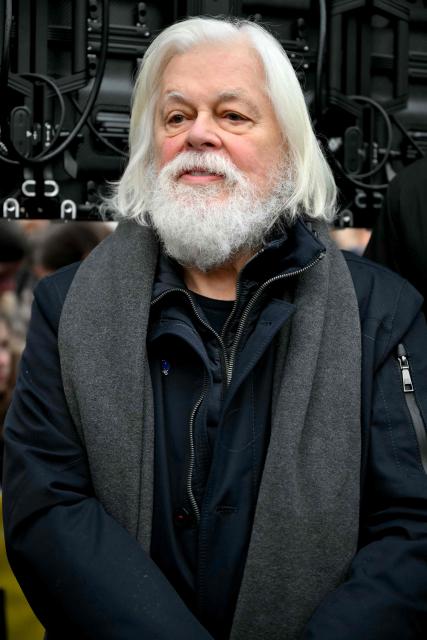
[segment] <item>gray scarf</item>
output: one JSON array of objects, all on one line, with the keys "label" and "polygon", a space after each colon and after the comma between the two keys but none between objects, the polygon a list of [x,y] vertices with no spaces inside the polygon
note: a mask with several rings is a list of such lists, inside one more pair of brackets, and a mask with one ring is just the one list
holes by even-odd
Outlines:
[{"label": "gray scarf", "polygon": [[[359,312],[351,278],[342,256],[329,239],[324,225],[317,225],[321,241],[328,247],[326,257],[299,279],[294,300],[296,308],[291,324],[283,329],[276,360],[271,439],[261,484],[249,550],[231,635],[232,640],[294,640],[300,636],[305,623],[322,599],[344,579],[358,539],[360,443],[360,378],[361,358]],[[59,345],[64,386],[71,413],[88,455],[95,493],[107,511],[148,549],[150,544],[153,482],[154,412],[145,340],[158,247],[150,230],[126,221],[85,260],[74,279],[61,315]]]}]

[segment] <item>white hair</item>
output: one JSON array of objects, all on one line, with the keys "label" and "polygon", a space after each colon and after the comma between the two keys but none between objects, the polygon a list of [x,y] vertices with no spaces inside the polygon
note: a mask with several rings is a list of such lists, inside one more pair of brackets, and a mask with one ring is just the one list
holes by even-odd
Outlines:
[{"label": "white hair", "polygon": [[291,222],[301,215],[314,219],[332,220],[335,214],[336,188],[332,173],[315,137],[301,87],[288,57],[278,41],[263,27],[247,20],[203,18],[195,17],[171,25],[159,34],[147,49],[134,87],[129,139],[129,162],[120,180],[112,186],[112,196],[106,202],[106,207],[113,210],[116,219],[131,218],[144,225],[151,224],[147,211],[147,197],[144,176],[154,161],[153,131],[156,105],[158,100],[162,75],[167,65],[175,55],[184,53],[201,44],[224,43],[243,38],[256,52],[264,68],[266,79],[266,92],[270,100],[283,135],[294,181],[293,192],[286,201],[286,221]]}]

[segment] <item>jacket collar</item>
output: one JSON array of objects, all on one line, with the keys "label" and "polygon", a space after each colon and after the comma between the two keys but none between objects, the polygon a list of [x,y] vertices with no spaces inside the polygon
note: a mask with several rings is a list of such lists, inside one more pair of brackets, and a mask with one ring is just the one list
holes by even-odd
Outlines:
[{"label": "jacket collar", "polygon": [[[251,293],[270,278],[304,268],[320,254],[326,251],[324,244],[319,240],[309,221],[298,219],[295,224],[290,227],[280,229],[276,228],[267,242],[248,262],[240,272],[238,284],[239,296],[246,298]],[[182,268],[178,263],[163,252],[160,251],[155,280],[153,288],[153,300],[162,294],[175,289],[186,289],[183,278]]]}]

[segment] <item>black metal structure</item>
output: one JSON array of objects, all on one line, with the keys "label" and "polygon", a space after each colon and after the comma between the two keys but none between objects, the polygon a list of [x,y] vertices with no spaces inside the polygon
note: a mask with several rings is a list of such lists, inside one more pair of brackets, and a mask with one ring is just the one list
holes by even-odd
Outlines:
[{"label": "black metal structure", "polygon": [[389,180],[402,166],[427,153],[427,0],[167,0],[161,2],[136,2],[132,0],[0,0],[0,217],[13,218],[92,219],[98,217],[98,202],[107,180],[117,179],[126,161],[129,108],[133,80],[140,61],[153,36],[175,20],[190,15],[226,15],[241,16],[266,25],[283,44],[301,80],[319,139],[327,153],[341,191],[339,225],[372,226]]}]

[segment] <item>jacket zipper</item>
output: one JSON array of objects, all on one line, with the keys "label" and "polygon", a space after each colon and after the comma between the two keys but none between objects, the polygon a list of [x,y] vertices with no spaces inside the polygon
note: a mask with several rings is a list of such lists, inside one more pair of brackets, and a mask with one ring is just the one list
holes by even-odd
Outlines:
[{"label": "jacket zipper", "polygon": [[[188,427],[190,450],[190,454],[186,480],[186,486],[187,496],[197,523],[199,525],[200,517],[200,511],[192,487],[192,479],[193,475],[195,458],[194,435],[194,425],[197,413],[206,396],[207,388],[207,384],[206,373],[204,375],[202,391],[191,412]],[[201,318],[188,291],[182,288],[174,288],[162,293],[150,303],[152,306],[169,294],[173,292],[179,292],[184,294],[188,299],[195,315],[200,323],[212,331],[218,340],[221,346],[224,360],[225,369],[227,365],[225,346],[221,337],[210,325]]]},{"label": "jacket zipper", "polygon": [[250,313],[254,305],[261,295],[269,285],[280,280],[288,279],[300,275],[315,266],[324,256],[326,252],[321,252],[308,264],[292,272],[279,275],[271,278],[262,284],[249,301],[244,310],[236,330],[235,336],[230,351],[230,355],[228,361],[226,359],[226,365],[227,385],[230,385],[233,373],[234,366],[239,343],[243,333],[244,328]]},{"label": "jacket zipper", "polygon": [[421,413],[417,403],[406,350],[403,344],[399,344],[397,350],[398,358],[397,356],[401,377],[403,390],[406,403],[412,422],[419,448],[422,466],[426,474],[427,472],[427,434]]},{"label": "jacket zipper", "polygon": [[204,373],[203,388],[198,399],[193,408],[188,426],[190,447],[190,458],[188,467],[186,485],[187,495],[195,517],[197,524],[199,524],[200,518],[200,511],[195,497],[193,492],[192,483],[192,479],[193,475],[195,458],[194,435],[194,421],[199,408],[203,402],[207,391],[207,384],[206,373]]},{"label": "jacket zipper", "polygon": [[[239,286],[237,289],[236,302],[230,315],[225,325],[221,335],[220,335],[206,322],[200,316],[190,295],[187,290],[180,288],[169,289],[161,294],[151,302],[151,307],[159,301],[172,292],[179,292],[184,294],[188,299],[195,315],[200,322],[214,333],[221,346],[223,356],[227,387],[231,382],[236,356],[240,340],[242,336],[245,324],[254,305],[261,295],[270,284],[277,281],[291,278],[300,275],[315,266],[324,256],[326,252],[321,252],[309,264],[290,273],[282,274],[271,278],[261,285],[249,301],[243,312],[230,350],[230,355],[228,359],[223,338],[230,319],[233,315],[237,305],[237,301],[239,290]],[[194,468],[195,455],[194,444],[194,424],[197,413],[206,395],[206,376],[204,376],[203,387],[202,391],[192,410],[188,427],[190,447],[190,458],[187,475],[186,483],[187,495],[195,517],[198,524],[200,521],[200,511],[192,489],[192,479]],[[263,249],[255,255],[259,255],[265,249]]]},{"label": "jacket zipper", "polygon": [[[230,322],[232,317],[233,317],[236,310],[240,293],[240,285],[241,281],[239,276],[237,283],[236,292],[236,298],[232,310],[223,327],[221,333],[221,337],[224,338]],[[263,247],[246,263],[245,267],[254,260],[267,249]]]},{"label": "jacket zipper", "polygon": [[182,288],[174,288],[166,291],[161,294],[151,302],[151,306],[155,305],[159,301],[169,294],[174,292],[178,292],[182,293],[186,296],[190,303],[193,311],[200,323],[213,332],[215,336],[218,340],[222,348],[223,354],[226,359],[225,346],[222,337],[206,322],[202,319],[197,310],[193,300],[187,290]]}]

